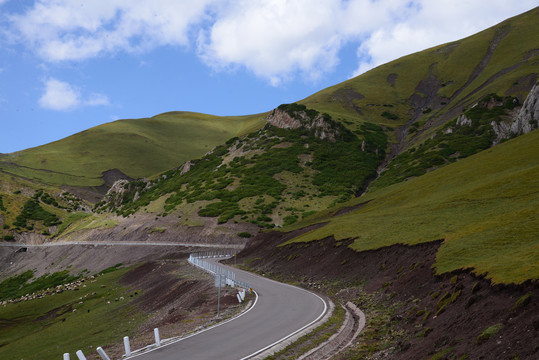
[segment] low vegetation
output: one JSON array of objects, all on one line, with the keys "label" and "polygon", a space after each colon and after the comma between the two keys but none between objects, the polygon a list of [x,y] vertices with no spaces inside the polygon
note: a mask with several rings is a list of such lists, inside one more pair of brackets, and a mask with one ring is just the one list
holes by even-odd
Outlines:
[{"label": "low vegetation", "polygon": [[[491,147],[496,136],[491,124],[493,122],[498,124],[509,117],[509,112],[519,105],[518,99],[510,96],[503,98],[495,94],[489,94],[481,99],[475,106],[463,113],[463,118],[470,122],[458,123],[456,118],[446,124],[431,137],[422,143],[400,154],[392,160],[385,171],[370,185],[369,192],[413,177],[421,176],[428,172],[472,155]],[[412,126],[412,130],[417,131],[419,126]]]},{"label": "low vegetation", "polygon": [[262,115],[231,117],[223,117],[187,112],[170,112],[150,118],[121,120],[94,127],[56,142],[14,153],[0,155],[0,170],[23,177],[54,185],[98,186],[103,184],[103,172],[113,169],[118,169],[132,178],[146,177],[169,169],[184,161],[199,157],[231,137],[240,135],[256,129],[262,125]]},{"label": "low vegetation", "polygon": [[539,269],[534,258],[539,251],[539,243],[536,236],[539,230],[535,214],[539,204],[538,193],[534,190],[539,187],[538,179],[539,163],[535,154],[539,152],[539,132],[535,131],[499,145],[486,152],[482,152],[420,177],[376,191],[342,205],[347,207],[365,203],[358,210],[336,217],[328,218],[322,214],[308,219],[298,227],[317,222],[329,222],[327,225],[291,240],[302,242],[334,236],[337,241],[344,239],[356,239],[350,247],[358,251],[374,249],[398,243],[415,244],[441,239],[446,239],[438,252],[435,268],[438,273],[471,268],[477,274],[485,274],[495,283],[519,283],[539,277]]},{"label": "low vegetation", "polygon": [[26,295],[42,290],[55,287],[59,285],[74,281],[80,278],[80,275],[76,276],[72,276],[67,270],[62,271],[51,274],[46,274],[33,280],[34,273],[31,269],[21,274],[8,278],[0,283],[0,300],[14,299]]},{"label": "low vegetation", "polygon": [[[219,224],[231,220],[252,222],[263,228],[272,228],[279,224],[288,225],[320,209],[320,198],[325,206],[350,199],[365,186],[367,182],[375,176],[377,167],[384,158],[387,144],[387,136],[382,128],[374,124],[364,123],[355,135],[326,115],[323,119],[338,132],[337,142],[318,138],[313,131],[305,128],[293,129],[282,129],[267,125],[257,132],[238,138],[232,138],[225,144],[217,147],[202,158],[189,163],[189,172],[182,167],[165,173],[157,179],[148,183],[140,180],[127,183],[117,196],[95,206],[99,210],[111,210],[125,216],[131,214],[161,197],[170,194],[164,204],[165,215],[187,203],[200,203],[201,207],[197,214],[202,217],[218,217]],[[279,107],[299,118],[304,114],[308,115],[301,121],[311,121],[320,114],[295,103]]]},{"label": "low vegetation", "polygon": [[[0,326],[0,359],[28,359],[32,358],[47,359],[59,358],[66,352],[73,354],[81,348],[85,354],[93,353],[96,347],[119,341],[123,336],[132,334],[134,328],[144,320],[145,316],[125,299],[133,300],[137,296],[133,290],[118,285],[117,281],[128,269],[120,269],[106,274],[92,281],[88,281],[76,290],[66,290],[54,295],[32,300],[10,303],[0,308],[0,315],[2,326]],[[57,282],[51,281],[53,277],[62,278],[67,274],[61,272],[37,279],[30,284],[38,283],[42,286],[52,286]],[[26,272],[23,277],[12,278],[12,283],[19,283],[29,276]]]}]

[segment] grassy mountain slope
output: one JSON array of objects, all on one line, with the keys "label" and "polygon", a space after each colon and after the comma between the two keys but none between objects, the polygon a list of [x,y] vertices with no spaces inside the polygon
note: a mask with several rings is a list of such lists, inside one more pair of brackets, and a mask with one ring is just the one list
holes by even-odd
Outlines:
[{"label": "grassy mountain slope", "polygon": [[274,119],[281,115],[291,122],[303,120],[307,126],[320,123],[326,134],[335,137],[334,141],[316,135],[319,130],[302,127],[295,129],[279,128],[268,123],[265,127],[248,135],[231,139],[203,157],[192,161],[186,166],[174,169],[151,181],[132,181],[98,204],[99,210],[111,210],[123,215],[128,215],[159,202],[162,213],[186,217],[195,207],[197,216],[208,217],[218,217],[219,224],[230,220],[255,223],[266,228],[292,223],[317,211],[327,208],[331,203],[344,201],[360,191],[367,180],[375,175],[376,167],[384,158],[387,139],[381,127],[371,124],[363,124],[361,139],[330,118],[301,106],[291,104],[281,106],[276,115],[272,113],[267,119]]},{"label": "grassy mountain slope", "polygon": [[[423,141],[439,127],[459,114],[464,107],[469,107],[486,94],[495,93],[501,96],[516,96],[521,102],[537,79],[539,59],[539,44],[537,40],[539,7],[509,20],[467,38],[406,56],[371,70],[355,78],[325,89],[301,101],[307,106],[329,114],[335,119],[342,122],[352,131],[357,130],[362,122],[367,121],[394,128],[392,139],[394,146],[394,156],[406,148]],[[415,123],[416,130],[413,134],[407,130]]]},{"label": "grassy mountain slope", "polygon": [[0,240],[15,241],[17,233],[32,231],[47,237],[57,232],[59,228],[66,227],[73,221],[91,215],[83,211],[89,211],[89,205],[73,194],[61,190],[53,186],[49,186],[42,183],[38,183],[0,171]]},{"label": "grassy mountain slope", "polygon": [[200,156],[230,138],[253,130],[260,126],[263,115],[256,115],[236,117],[222,117],[186,112],[171,112],[144,119],[121,120],[95,127],[55,142],[38,147],[0,156],[0,167],[3,171],[54,185],[98,186],[103,184],[102,172],[112,169],[118,169],[132,178],[147,177],[169,169],[178,164]]},{"label": "grassy mountain slope", "polygon": [[477,274],[485,274],[496,283],[520,283],[529,279],[539,279],[539,266],[536,258],[539,253],[537,209],[539,209],[539,161],[536,156],[539,152],[539,132],[537,130],[463,160],[414,179],[379,190],[351,201],[345,206],[360,206],[357,210],[340,216],[330,217],[320,216],[316,222],[330,222],[325,226],[298,237],[292,241],[305,242],[332,236],[338,241],[351,238],[355,240],[351,246],[354,250],[361,251],[379,248],[395,244],[415,244],[441,239],[445,240],[438,253],[435,268],[438,273],[470,268]]}]

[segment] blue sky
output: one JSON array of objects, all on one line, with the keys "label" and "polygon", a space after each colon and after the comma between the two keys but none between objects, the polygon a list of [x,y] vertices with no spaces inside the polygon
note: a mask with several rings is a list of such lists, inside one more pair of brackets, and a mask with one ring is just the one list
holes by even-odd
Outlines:
[{"label": "blue sky", "polygon": [[299,100],[317,91],[355,76],[381,64],[413,52],[470,35],[539,5],[539,0],[508,1],[504,0],[246,0],[38,0],[0,0],[0,152],[8,153],[54,141],[91,127],[118,119],[149,117],[166,111],[183,110],[222,115],[243,115],[267,111],[283,103]]}]

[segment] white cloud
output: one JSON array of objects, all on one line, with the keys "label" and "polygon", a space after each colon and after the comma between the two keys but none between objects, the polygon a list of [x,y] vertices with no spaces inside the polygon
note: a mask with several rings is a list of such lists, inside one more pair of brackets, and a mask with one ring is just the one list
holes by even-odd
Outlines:
[{"label": "white cloud", "polygon": [[50,78],[45,81],[45,88],[43,93],[39,100],[39,105],[43,108],[52,110],[67,111],[75,109],[82,106],[96,106],[109,105],[110,103],[108,99],[105,95],[92,93],[88,98],[83,98],[79,89],[66,82],[58,80],[54,78]]},{"label": "white cloud", "polygon": [[53,78],[49,78],[45,83],[45,91],[39,100],[40,106],[47,109],[58,110],[70,110],[79,106],[81,102],[79,91],[68,83]]},{"label": "white cloud", "polygon": [[359,65],[353,76],[358,75],[374,67],[408,54],[447,42],[454,41],[473,34],[496,24],[508,18],[537,6],[537,0],[524,0],[517,2],[510,2],[503,0],[416,0],[408,15],[387,26],[376,29],[362,43],[358,49]]},{"label": "white cloud", "polygon": [[203,19],[205,9],[213,0],[140,0],[135,2],[128,0],[96,0],[81,2],[66,0],[39,0],[23,14],[12,14],[9,18],[16,36],[32,45],[40,56],[49,61],[80,60],[118,51],[141,51],[164,45],[189,45],[188,32],[190,25]]},{"label": "white cloud", "polygon": [[105,106],[110,105],[110,101],[109,101],[108,97],[102,94],[93,93],[89,95],[88,99],[84,100],[83,104],[89,106]]},{"label": "white cloud", "polygon": [[307,79],[315,79],[335,69],[340,61],[340,51],[345,44],[358,44],[358,65],[355,74],[361,73],[375,66],[412,52],[469,35],[519,13],[537,6],[537,0],[508,1],[504,0],[227,0],[95,0],[82,2],[67,0],[38,0],[22,13],[8,15],[11,36],[30,47],[41,57],[49,62],[76,61],[123,52],[146,52],[160,46],[180,46],[192,50],[195,45],[198,56],[216,71],[244,68],[276,85],[299,75]]},{"label": "white cloud", "polygon": [[259,76],[270,79],[273,84],[277,84],[299,70],[307,78],[317,78],[322,74],[332,70],[339,62],[339,51],[344,43],[354,39],[358,39],[377,27],[389,23],[396,13],[406,13],[407,5],[401,1],[391,0],[372,2],[368,0],[318,0],[315,4],[310,0],[262,0],[258,1],[242,0],[233,2],[220,13],[210,28],[202,30],[199,37],[199,54],[205,62],[218,69],[237,65],[244,66]]}]

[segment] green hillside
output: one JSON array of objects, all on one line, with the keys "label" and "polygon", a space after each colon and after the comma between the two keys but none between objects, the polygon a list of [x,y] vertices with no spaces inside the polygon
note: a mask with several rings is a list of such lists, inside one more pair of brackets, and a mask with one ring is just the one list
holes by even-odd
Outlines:
[{"label": "green hillside", "polygon": [[[301,101],[307,106],[329,114],[353,131],[359,129],[360,124],[366,121],[393,128],[392,143],[405,148],[422,141],[433,133],[435,129],[459,114],[463,108],[468,107],[487,94],[495,93],[501,96],[515,96],[522,102],[539,75],[538,56],[539,7],[467,38],[438,46],[400,58],[371,70],[357,77],[323,90]],[[414,124],[415,132],[407,131]]]},{"label": "green hillside", "polygon": [[6,172],[54,185],[91,186],[103,185],[102,172],[112,169],[118,169],[132,178],[147,177],[169,169],[181,163],[200,156],[230,138],[253,130],[261,126],[262,114],[237,117],[222,117],[186,112],[170,112],[150,118],[121,120],[95,127],[55,142],[38,147],[0,156],[0,169]]},{"label": "green hillside", "polygon": [[57,230],[57,226],[63,223],[65,227],[73,220],[88,216],[84,211],[89,209],[89,205],[75,195],[57,188],[38,183],[10,174],[0,171],[0,240],[14,241],[17,233],[32,231],[47,236],[53,235]]},{"label": "green hillside", "polygon": [[[354,250],[363,251],[396,244],[414,244],[445,239],[437,255],[436,269],[438,273],[470,268],[477,274],[485,274],[496,283],[520,283],[529,279],[539,279],[539,240],[537,236],[539,232],[539,158],[539,131],[535,131],[420,177],[379,190],[345,204],[346,207],[365,204],[349,214],[334,217],[320,216],[315,222],[330,222],[323,227],[293,239],[296,242],[306,242],[332,236],[338,241],[345,239],[355,239],[351,246]],[[306,226],[305,222],[297,226]]]},{"label": "green hillside", "polygon": [[182,167],[173,169],[150,181],[132,181],[116,194],[109,195],[97,205],[100,211],[108,210],[126,216],[162,198],[160,212],[185,217],[192,213],[192,208],[198,208],[197,215],[204,217],[217,217],[220,224],[230,220],[241,222],[250,222],[266,228],[289,224],[326,208],[333,203],[347,200],[360,191],[368,179],[375,176],[377,167],[384,158],[387,138],[382,128],[373,124],[363,124],[360,135],[352,133],[328,116],[295,104],[280,105],[280,113],[288,116],[291,121],[300,119],[308,125],[315,123],[323,123],[335,137],[334,141],[320,138],[314,129],[301,128],[295,129],[283,129],[268,124],[258,131],[231,139],[203,157],[191,161],[188,169]]}]

